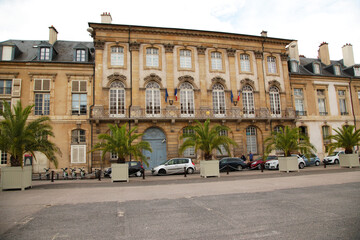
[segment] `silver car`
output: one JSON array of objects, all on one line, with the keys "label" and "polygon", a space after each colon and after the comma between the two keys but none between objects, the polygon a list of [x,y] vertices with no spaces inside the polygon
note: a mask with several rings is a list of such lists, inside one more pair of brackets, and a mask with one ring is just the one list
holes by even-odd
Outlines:
[{"label": "silver car", "polygon": [[155,175],[164,175],[169,174],[184,173],[185,170],[188,174],[192,174],[196,171],[195,165],[190,158],[173,158],[160,165],[153,168],[152,170],[152,174]]}]

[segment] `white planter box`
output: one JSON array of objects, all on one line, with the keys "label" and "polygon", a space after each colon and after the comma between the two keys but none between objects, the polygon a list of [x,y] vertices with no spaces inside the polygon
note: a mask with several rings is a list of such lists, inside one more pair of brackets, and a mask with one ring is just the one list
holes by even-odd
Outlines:
[{"label": "white planter box", "polygon": [[299,172],[298,161],[297,157],[296,156],[294,157],[280,157],[278,158],[279,162],[279,170],[280,172],[284,171],[288,173],[291,171],[295,171]]},{"label": "white planter box", "polygon": [[340,167],[347,167],[351,168],[354,167],[358,167],[360,166],[359,162],[359,158],[358,154],[354,153],[356,154],[340,154],[339,157],[340,163]]},{"label": "white planter box", "polygon": [[219,160],[212,160],[204,161],[206,160],[201,160],[200,163],[200,176],[206,178],[211,176],[220,177],[219,164]]},{"label": "white planter box", "polygon": [[24,190],[24,189],[32,186],[32,166],[24,166],[23,168],[19,167],[1,167],[1,186],[2,190],[9,189],[19,189]]},{"label": "white planter box", "polygon": [[117,181],[124,181],[129,182],[128,168],[128,164],[126,163],[122,164],[111,164],[112,171],[111,174],[112,182]]}]

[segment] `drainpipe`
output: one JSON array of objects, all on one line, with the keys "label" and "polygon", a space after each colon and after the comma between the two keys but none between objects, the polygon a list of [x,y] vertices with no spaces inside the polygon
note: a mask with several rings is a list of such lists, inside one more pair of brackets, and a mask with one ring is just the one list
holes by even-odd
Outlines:
[{"label": "drainpipe", "polygon": [[[90,107],[89,116],[89,120],[91,117],[92,111],[95,104],[95,58],[94,60],[93,69],[93,73],[92,90],[93,96],[92,105]],[[93,153],[92,151],[90,154],[91,158],[90,156],[91,165],[89,161],[88,163],[88,172],[90,172],[92,173]],[[91,130],[91,140],[90,138],[91,144],[91,150],[93,147],[93,122],[90,120],[90,124]],[[94,56],[96,56],[95,54]]]},{"label": "drainpipe", "polygon": [[[128,38],[128,42],[130,54],[130,104],[128,110],[128,115],[129,119],[128,122],[129,128],[129,132],[131,129],[131,115],[132,99],[132,51],[130,49],[130,38],[131,30],[131,26],[129,26]],[[130,153],[129,157],[129,161],[130,159],[130,162],[132,157]]]},{"label": "drainpipe", "polygon": [[[262,46],[262,56],[261,61],[263,73],[263,78],[264,78],[263,80],[265,96],[265,104],[266,102],[266,88],[265,79],[266,81],[265,75],[266,77],[265,73],[264,58],[264,44],[266,40],[267,36],[265,36],[263,37]],[[262,138],[263,156],[265,152],[264,146],[263,134],[263,132],[262,134]],[[272,125],[271,118],[270,116],[270,122],[269,120],[270,126],[271,129],[271,123]],[[265,123],[265,129],[266,127],[266,121]],[[272,129],[271,130],[272,132]]]}]

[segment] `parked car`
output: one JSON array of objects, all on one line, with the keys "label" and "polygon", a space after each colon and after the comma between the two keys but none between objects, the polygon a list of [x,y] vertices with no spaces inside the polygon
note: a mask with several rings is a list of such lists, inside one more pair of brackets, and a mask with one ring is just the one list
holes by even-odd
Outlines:
[{"label": "parked car", "polygon": [[343,151],[335,151],[337,152],[333,152],[330,156],[329,154],[328,156],[324,158],[324,161],[326,161],[326,164],[339,164],[339,155],[341,154],[345,154],[345,152]]},{"label": "parked car", "polygon": [[[266,162],[265,165],[265,169],[279,169],[279,163],[278,159],[274,159],[276,160],[271,160]],[[306,165],[306,164],[303,158],[300,156],[296,154],[292,154],[291,156],[297,156],[298,163],[299,169],[303,169]]]},{"label": "parked car", "polygon": [[[261,156],[255,160],[250,162],[249,164],[248,162],[248,167],[251,169],[259,169],[260,171],[261,167],[261,163],[263,162],[262,158],[264,157]],[[266,161],[277,159],[277,156],[275,155],[269,155],[266,159],[265,163],[266,162],[268,162]]]},{"label": "parked car", "polygon": [[320,164],[320,158],[316,155],[312,153],[307,157],[304,155],[302,155],[300,156],[304,159],[306,166],[310,166],[312,165],[319,166]]},{"label": "parked car", "polygon": [[[128,168],[129,176],[134,175],[138,177],[142,176],[142,172],[141,171],[143,168],[142,163],[138,161],[129,161],[128,164]],[[111,167],[104,170],[104,177],[111,177],[112,170]]]},{"label": "parked car", "polygon": [[229,166],[229,170],[231,171],[238,170],[242,170],[248,167],[246,163],[240,158],[232,157],[224,157],[226,158],[222,158],[219,162],[219,167],[220,171],[227,171],[227,166]]},{"label": "parked car", "polygon": [[167,174],[184,173],[184,168],[188,174],[192,174],[196,171],[195,165],[190,158],[173,158],[160,165],[155,167],[151,170],[153,175],[163,175]]}]

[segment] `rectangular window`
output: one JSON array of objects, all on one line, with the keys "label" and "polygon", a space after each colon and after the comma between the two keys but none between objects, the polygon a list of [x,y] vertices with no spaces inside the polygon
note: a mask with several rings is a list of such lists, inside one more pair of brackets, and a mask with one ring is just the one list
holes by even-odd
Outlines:
[{"label": "rectangular window", "polygon": [[328,138],[330,134],[329,133],[329,127],[327,126],[322,126],[322,130],[323,140],[327,140],[327,138]]},{"label": "rectangular window", "polygon": [[249,55],[245,54],[241,54],[240,56],[240,60],[241,70],[243,72],[250,72],[251,70],[250,62],[250,58]]},{"label": "rectangular window", "polygon": [[358,96],[359,104],[360,106],[360,91],[358,91]]},{"label": "rectangular window", "polygon": [[219,52],[212,52],[211,55],[211,66],[213,70],[222,70],[222,54]]},{"label": "rectangular window", "polygon": [[36,93],[35,96],[35,115],[49,115],[50,113],[50,94],[48,93]]},{"label": "rectangular window", "polygon": [[9,46],[3,46],[2,53],[2,60],[4,61],[8,61],[12,60],[12,51],[13,47]]},{"label": "rectangular window", "polygon": [[295,106],[296,114],[299,116],[305,116],[306,114],[306,112],[304,108],[304,96],[303,89],[294,89],[294,94]]},{"label": "rectangular window", "polygon": [[320,65],[318,64],[313,64],[314,68],[314,73],[316,74],[320,74]]},{"label": "rectangular window", "polygon": [[40,47],[40,60],[50,60],[50,48],[46,47],[42,47],[41,49]]},{"label": "rectangular window", "polygon": [[12,93],[12,80],[0,80],[0,94],[9,95]]},{"label": "rectangular window", "polygon": [[6,165],[7,163],[7,159],[8,157],[6,152],[1,151],[1,165]]},{"label": "rectangular window", "polygon": [[111,65],[114,66],[124,66],[124,48],[122,47],[111,47]]},{"label": "rectangular window", "polygon": [[0,99],[0,110],[3,111],[4,111],[4,108],[3,101],[7,102],[11,107],[11,100],[8,100]]},{"label": "rectangular window", "polygon": [[[219,150],[217,150],[217,155],[220,156],[227,156],[229,155],[227,151],[226,150],[223,145],[220,145],[221,152],[221,154]],[[228,134],[226,130],[221,130],[219,133],[220,136],[227,136]]]},{"label": "rectangular window", "polygon": [[159,50],[155,48],[147,48],[146,51],[146,66],[149,67],[159,67]]},{"label": "rectangular window", "polygon": [[343,115],[348,115],[346,103],[346,94],[345,90],[338,90],[339,106],[340,110],[340,114]]},{"label": "rectangular window", "polygon": [[318,101],[319,115],[323,116],[327,115],[326,106],[325,90],[321,89],[318,89],[317,92]]},{"label": "rectangular window", "polygon": [[86,163],[86,145],[71,145],[71,163]]},{"label": "rectangular window", "polygon": [[354,76],[360,76],[360,67],[354,67]]},{"label": "rectangular window", "polygon": [[277,73],[276,64],[276,58],[274,57],[269,57],[271,56],[267,57],[268,71],[270,73]]},{"label": "rectangular window", "polygon": [[86,94],[87,88],[87,81],[74,80],[73,82],[72,80],[72,114],[75,115],[86,115],[87,111],[87,92]]},{"label": "rectangular window", "polygon": [[84,49],[78,49],[80,50],[76,50],[76,61],[79,62],[85,62],[86,57],[86,53]]},{"label": "rectangular window", "polygon": [[189,50],[180,50],[180,68],[191,68],[192,66],[191,51]]},{"label": "rectangular window", "polygon": [[[194,157],[195,155],[195,149],[194,147],[190,147],[188,148],[183,152],[183,156],[186,157]],[[185,135],[185,136],[190,134],[194,134],[194,130],[188,128],[184,128],[183,131],[183,135]],[[186,137],[184,137],[183,140],[184,142],[186,139]]]},{"label": "rectangular window", "polygon": [[340,75],[341,74],[340,70],[340,66],[336,65],[335,67],[334,65],[334,71],[335,75]]},{"label": "rectangular window", "polygon": [[35,79],[34,82],[34,90],[37,91],[50,91],[50,80],[48,79]]}]

